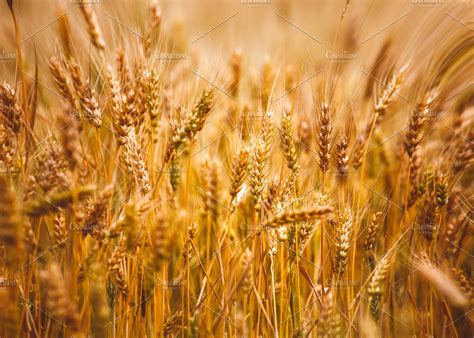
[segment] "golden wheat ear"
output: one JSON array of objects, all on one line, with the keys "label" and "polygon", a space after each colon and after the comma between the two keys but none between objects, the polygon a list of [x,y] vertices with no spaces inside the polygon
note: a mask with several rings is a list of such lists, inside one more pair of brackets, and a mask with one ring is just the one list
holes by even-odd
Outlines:
[{"label": "golden wheat ear", "polygon": [[92,43],[96,48],[103,51],[105,48],[105,42],[95,13],[87,4],[79,6],[83,17],[86,23],[88,32]]},{"label": "golden wheat ear", "polygon": [[332,127],[329,109],[329,105],[326,103],[322,103],[320,109],[320,113],[319,117],[318,126],[317,142],[319,150],[319,166],[323,174],[329,170],[330,161],[330,157],[332,142]]},{"label": "golden wheat ear", "polygon": [[385,292],[385,284],[389,274],[391,265],[391,259],[392,255],[389,253],[379,259],[378,263],[376,265],[374,270],[371,275],[369,282],[367,286],[367,292],[369,299],[370,312],[374,320],[378,321],[380,317],[381,308],[383,303],[383,296]]},{"label": "golden wheat ear", "polygon": [[18,135],[21,131],[22,127],[23,112],[16,98],[16,92],[8,83],[3,83],[0,87],[0,111],[2,118],[2,123],[11,130],[14,134]]},{"label": "golden wheat ear", "polygon": [[335,248],[335,257],[334,272],[338,277],[343,275],[346,270],[349,260],[349,250],[351,245],[352,239],[352,235],[354,223],[354,217],[352,211],[348,208],[342,213],[341,219],[337,225],[336,231]]},{"label": "golden wheat ear", "polygon": [[68,294],[61,269],[57,263],[51,263],[47,268],[41,271],[40,278],[45,290],[45,305],[48,312],[54,317],[64,321],[73,331],[73,332],[79,330],[80,318],[75,305],[71,300]]}]

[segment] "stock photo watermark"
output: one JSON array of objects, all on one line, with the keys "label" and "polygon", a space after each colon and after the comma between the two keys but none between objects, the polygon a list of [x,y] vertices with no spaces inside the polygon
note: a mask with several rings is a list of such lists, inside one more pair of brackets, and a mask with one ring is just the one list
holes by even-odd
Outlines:
[{"label": "stock photo watermark", "polygon": [[434,7],[445,3],[445,0],[411,0],[411,4],[415,5],[419,7]]},{"label": "stock photo watermark", "polygon": [[70,231],[75,231],[87,233],[93,232],[95,230],[99,230],[103,227],[102,226],[96,223],[90,223],[82,224],[72,223],[69,228]]},{"label": "stock photo watermark", "polygon": [[268,5],[272,4],[272,1],[270,0],[240,0],[240,4],[243,5],[255,6],[262,5]]},{"label": "stock photo watermark", "polygon": [[0,277],[0,288],[7,287],[13,287],[17,286],[17,284],[16,280],[10,279],[1,279]]},{"label": "stock photo watermark", "polygon": [[430,236],[436,232],[437,228],[437,224],[433,223],[422,223],[424,224],[416,223],[416,222],[411,225],[412,230],[419,232],[422,235],[426,236]]},{"label": "stock photo watermark", "polygon": [[240,225],[240,229],[246,232],[250,232],[251,233],[255,232],[257,233],[270,230],[271,229],[273,228],[268,225],[262,224],[257,224],[255,225],[244,222],[243,221]]},{"label": "stock photo watermark", "polygon": [[350,52],[346,51],[335,51],[327,50],[325,53],[325,58],[328,60],[333,62],[344,63],[355,61],[358,59],[358,55],[355,53]]},{"label": "stock photo watermark", "polygon": [[164,289],[175,289],[180,288],[186,286],[186,284],[184,280],[179,278],[174,278],[176,279],[164,280],[157,280],[155,284],[155,285],[163,288]]},{"label": "stock photo watermark", "polygon": [[0,173],[3,174],[16,174],[20,173],[20,169],[19,167],[14,165],[10,166],[9,166],[2,161],[1,163],[0,161]]},{"label": "stock photo watermark", "polygon": [[355,286],[357,286],[361,283],[357,280],[343,279],[338,280],[338,279],[329,278],[326,280],[326,284],[327,286],[331,286],[335,288],[345,288]]},{"label": "stock photo watermark", "polygon": [[8,62],[15,61],[17,57],[16,53],[12,52],[0,51],[0,63],[4,63]]},{"label": "stock photo watermark", "polygon": [[336,170],[338,169],[333,170],[329,170],[328,173],[336,177],[343,178],[353,174],[357,174],[358,171],[352,168],[346,168],[348,169],[340,170]]},{"label": "stock photo watermark", "polygon": [[244,111],[242,115],[243,118],[250,119],[264,119],[265,117],[269,117],[273,116],[273,113],[271,112],[266,113],[264,110],[259,109],[259,110],[248,111]]},{"label": "stock photo watermark", "polygon": [[161,168],[156,171],[159,173],[161,173],[167,175],[171,175],[171,176],[184,174],[186,173],[186,169],[183,167],[179,165],[173,163],[168,167],[170,168]]},{"label": "stock photo watermark", "polygon": [[434,119],[443,117],[445,114],[443,111],[428,109],[423,111],[419,111],[417,110],[414,114],[414,116],[417,116],[429,119]]},{"label": "stock photo watermark", "polygon": [[93,5],[102,4],[103,0],[69,0],[70,4],[78,5],[82,6],[83,5]]},{"label": "stock photo watermark", "polygon": [[160,52],[156,54],[155,58],[160,61],[167,62],[176,62],[181,61],[186,59],[186,54],[181,52]]}]

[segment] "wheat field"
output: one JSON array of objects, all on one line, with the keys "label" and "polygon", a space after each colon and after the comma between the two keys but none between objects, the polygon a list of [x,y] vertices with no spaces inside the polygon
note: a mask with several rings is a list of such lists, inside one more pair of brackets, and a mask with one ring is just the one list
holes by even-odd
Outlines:
[{"label": "wheat field", "polygon": [[317,0],[172,0],[1,0],[0,35],[0,338],[35,337],[93,338],[121,337],[474,337],[473,233],[474,21],[473,1],[421,0]]}]

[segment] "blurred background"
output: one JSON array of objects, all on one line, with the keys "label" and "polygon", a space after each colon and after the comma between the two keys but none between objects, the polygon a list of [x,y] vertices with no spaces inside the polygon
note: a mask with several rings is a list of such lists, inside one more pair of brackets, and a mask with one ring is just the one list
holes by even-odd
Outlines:
[{"label": "blurred background", "polygon": [[[423,74],[425,83],[438,80],[436,75],[455,51],[460,41],[472,39],[472,1],[419,0],[361,1],[330,0],[324,1],[251,0],[199,1],[183,0],[157,1],[161,17],[159,33],[153,37],[152,55],[147,60],[147,66],[159,65],[163,69],[173,68],[176,77],[193,76],[197,87],[206,81],[223,88],[229,83],[232,54],[237,51],[242,57],[242,83],[248,82],[242,90],[242,96],[251,95],[252,80],[260,75],[264,64],[270,64],[281,80],[275,90],[276,98],[285,93],[284,82],[287,74],[295,72],[302,98],[299,109],[309,111],[315,95],[341,97],[347,104],[339,109],[353,115],[354,124],[361,118],[362,107],[351,99],[365,93],[365,97],[370,97],[372,87],[379,87],[392,71],[409,64],[407,86],[416,84],[418,74]],[[142,58],[141,52],[149,22],[151,1],[147,0],[124,1],[98,0],[13,0],[20,28],[20,37],[27,82],[33,78],[36,62],[40,68],[39,77],[43,85],[40,91],[48,91],[48,87],[53,88],[52,81],[44,71],[50,57],[60,52],[61,40],[69,41],[71,52],[83,65],[88,65],[93,78],[100,78],[94,72],[103,74],[104,67],[92,67],[98,59],[89,37],[79,6],[86,4],[95,12],[106,41],[106,53],[112,60],[118,48],[124,48],[130,59]],[[16,54],[13,24],[6,1],[1,1],[0,6],[2,17],[0,36],[0,73],[3,80],[12,83],[18,78],[16,71]],[[452,95],[463,88],[456,88],[470,72],[459,70],[459,80],[449,90]],[[186,90],[198,90],[180,88],[182,81],[175,81],[177,93],[183,92],[181,100],[187,100]],[[403,94],[407,102],[414,103],[417,99],[408,91]],[[275,110],[281,102],[276,101]]]}]

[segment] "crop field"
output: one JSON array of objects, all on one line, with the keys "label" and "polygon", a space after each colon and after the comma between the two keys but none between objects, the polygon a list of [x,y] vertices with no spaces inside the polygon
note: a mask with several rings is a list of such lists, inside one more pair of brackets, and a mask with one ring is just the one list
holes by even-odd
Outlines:
[{"label": "crop field", "polygon": [[474,336],[473,192],[474,188],[474,3],[469,0],[199,0],[0,0],[0,329],[0,338],[41,337],[49,338],[222,337],[321,337],[465,338]]}]

